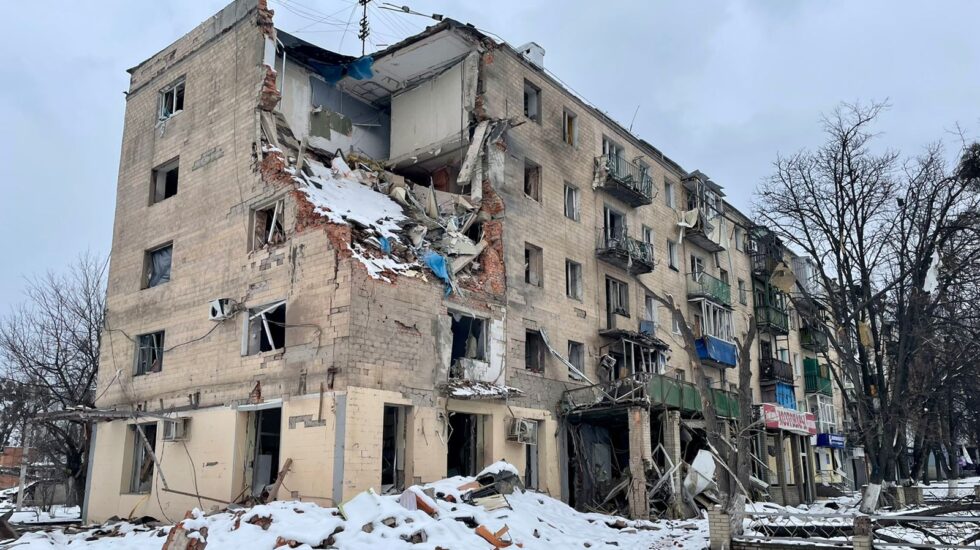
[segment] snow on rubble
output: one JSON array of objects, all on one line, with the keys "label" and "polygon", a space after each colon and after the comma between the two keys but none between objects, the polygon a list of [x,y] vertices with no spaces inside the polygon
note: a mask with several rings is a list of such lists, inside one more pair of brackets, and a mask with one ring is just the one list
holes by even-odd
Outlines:
[{"label": "snow on rubble", "polygon": [[369,489],[336,508],[325,508],[309,502],[279,501],[246,509],[223,511],[207,514],[195,508],[178,526],[157,526],[118,522],[76,530],[58,530],[25,534],[16,542],[18,550],[53,549],[115,549],[160,548],[168,541],[168,550],[204,543],[209,550],[273,549],[277,547],[363,549],[413,549],[417,550],[517,548],[553,550],[557,548],[605,548],[630,549],[673,548],[699,550],[707,546],[707,520],[647,522],[593,513],[580,513],[550,496],[508,485],[520,483],[516,467],[499,461],[474,477],[457,476],[421,486],[412,486],[400,495],[378,495]]}]

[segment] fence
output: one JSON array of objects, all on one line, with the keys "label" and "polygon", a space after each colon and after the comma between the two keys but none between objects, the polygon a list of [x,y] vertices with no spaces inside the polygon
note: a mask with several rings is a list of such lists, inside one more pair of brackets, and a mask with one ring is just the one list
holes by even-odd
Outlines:
[{"label": "fence", "polygon": [[[789,512],[785,510],[765,511],[745,511],[736,522],[718,506],[709,511],[709,537],[711,550],[731,549],[736,550],[770,550],[818,548],[852,548],[858,550],[870,550],[874,548],[917,549],[980,549],[980,487],[954,487],[957,493],[964,495],[944,501],[941,505],[890,514],[862,515],[854,511],[830,514]],[[741,532],[736,534],[735,526],[741,526]]]}]

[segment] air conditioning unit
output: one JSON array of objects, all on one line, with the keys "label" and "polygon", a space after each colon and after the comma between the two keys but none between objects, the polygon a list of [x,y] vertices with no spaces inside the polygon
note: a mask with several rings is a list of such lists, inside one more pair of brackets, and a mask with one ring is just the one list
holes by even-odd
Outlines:
[{"label": "air conditioning unit", "polygon": [[519,418],[514,418],[510,426],[510,430],[508,434],[508,439],[517,442],[530,445],[537,445],[537,437],[538,423],[534,420]]},{"label": "air conditioning unit", "polygon": [[164,421],[163,439],[166,441],[180,441],[185,440],[188,434],[189,422],[189,418],[176,418],[176,419]]},{"label": "air conditioning unit", "polygon": [[233,317],[235,310],[235,301],[229,298],[220,298],[210,302],[209,319],[213,321],[223,321]]}]

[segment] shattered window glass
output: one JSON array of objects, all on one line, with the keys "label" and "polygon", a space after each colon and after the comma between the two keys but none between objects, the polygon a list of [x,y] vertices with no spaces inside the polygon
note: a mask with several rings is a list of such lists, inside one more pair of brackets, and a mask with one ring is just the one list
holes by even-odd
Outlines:
[{"label": "shattered window glass", "polygon": [[249,309],[249,315],[245,319],[245,328],[242,355],[254,355],[259,353],[282,350],[285,346],[286,313],[286,305],[284,301]]},{"label": "shattered window glass", "polygon": [[142,375],[161,371],[164,347],[164,330],[152,333],[137,336],[137,352],[135,370],[135,375]]},{"label": "shattered window glass", "polygon": [[253,226],[252,231],[252,250],[257,250],[267,246],[279,244],[285,241],[285,234],[283,222],[284,201],[280,200],[273,205],[263,209],[255,210],[252,217]]},{"label": "shattered window glass", "polygon": [[[132,466],[130,482],[130,493],[149,493],[151,489],[154,475],[154,463],[149,450],[155,452],[157,429],[156,423],[131,426],[133,439],[132,454]],[[148,442],[150,450],[145,447]]]},{"label": "shattered window glass", "polygon": [[172,243],[150,251],[146,252],[146,272],[144,288],[151,288],[165,283],[170,281],[172,257]]},{"label": "shattered window glass", "polygon": [[564,204],[564,216],[570,219],[577,221],[580,219],[579,189],[566,183],[565,185]]},{"label": "shattered window glass", "polygon": [[159,166],[153,170],[153,190],[151,205],[176,195],[178,190],[179,172],[179,159],[175,159]]},{"label": "shattered window glass", "polygon": [[183,110],[185,83],[183,77],[175,83],[169,86],[160,92],[160,102],[159,119],[164,120]]}]

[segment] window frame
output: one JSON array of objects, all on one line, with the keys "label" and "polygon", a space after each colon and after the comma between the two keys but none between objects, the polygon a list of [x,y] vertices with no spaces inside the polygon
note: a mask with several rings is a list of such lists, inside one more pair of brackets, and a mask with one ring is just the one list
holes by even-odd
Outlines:
[{"label": "window frame", "polygon": [[[130,424],[132,439],[130,466],[130,472],[126,494],[148,494],[152,492],[156,465],[143,443],[144,436],[155,454],[158,435],[158,422],[147,422]],[[140,473],[146,468],[148,469],[149,478],[144,489],[142,485]],[[152,428],[152,440],[146,432],[145,428]],[[142,432],[142,438],[137,431]]]},{"label": "window frame", "polygon": [[[135,354],[134,361],[133,376],[143,376],[148,374],[157,373],[162,371],[164,351],[165,351],[165,330],[160,330],[152,332],[140,334],[135,337]],[[144,350],[153,350],[157,350],[156,353],[158,364],[155,370],[152,366],[155,361],[144,362],[143,357]],[[146,338],[155,338],[159,335],[159,342],[154,344],[153,347],[145,347],[143,340]]]},{"label": "window frame", "polygon": [[[159,90],[158,109],[158,121],[162,121],[170,119],[183,111],[186,98],[186,75],[182,75],[170,84]],[[167,104],[168,100],[167,95],[173,93],[171,103],[172,103],[170,112],[166,111]],[[176,92],[180,89],[180,93]]]},{"label": "window frame", "polygon": [[672,209],[676,209],[676,202],[674,193],[675,187],[675,183],[664,177],[664,186],[665,202],[666,206]]},{"label": "window frame", "polygon": [[[143,271],[141,279],[141,289],[145,290],[158,287],[169,283],[173,277],[173,254],[174,244],[172,240],[162,244],[145,250],[144,254]],[[153,255],[158,253],[167,248],[170,248],[170,259],[167,279],[151,285],[151,280],[153,276]]]},{"label": "window frame", "polygon": [[[242,347],[241,356],[258,356],[269,353],[283,353],[286,349],[286,313],[287,301],[283,299],[247,309],[243,321]],[[265,316],[281,307],[283,307],[282,347],[274,347],[275,339],[269,321]],[[251,345],[252,325],[256,318],[262,316],[260,335],[258,344],[254,352]],[[262,350],[262,339],[263,335],[272,349]]]},{"label": "window frame", "polygon": [[[524,78],[523,95],[523,113],[526,118],[542,125],[542,93],[541,88]],[[534,97],[530,98],[528,93],[530,91],[534,92]],[[533,103],[533,114],[532,109],[528,106]],[[528,100],[533,98],[533,102]]]},{"label": "window frame", "polygon": [[562,141],[566,144],[575,147],[578,145],[578,127],[577,114],[566,107],[567,108],[563,108],[562,117]]},{"label": "window frame", "polygon": [[[249,251],[254,252],[267,247],[274,247],[283,244],[286,239],[285,222],[284,224],[285,212],[285,199],[281,198],[271,202],[251,209],[250,220],[250,242]],[[268,219],[266,221],[266,227],[263,231],[263,237],[260,242],[258,238],[257,225],[260,214],[264,214],[270,210],[273,210],[272,222],[277,222],[278,230],[274,227],[269,227]],[[272,237],[273,232],[277,233],[280,237],[274,243]]]},{"label": "window frame", "polygon": [[[583,301],[583,273],[582,264],[566,258],[565,266],[566,276],[566,297],[579,301]],[[573,279],[573,275],[577,268],[577,277]]]},{"label": "window frame", "polygon": [[[178,156],[158,165],[151,170],[151,175],[149,199],[149,205],[151,206],[162,202],[177,195],[179,191],[180,183],[180,157]],[[167,191],[166,175],[173,171],[177,171],[173,194],[166,195]],[[162,189],[162,192],[158,192]]]},{"label": "window frame", "polygon": [[[571,340],[567,340],[568,358],[568,362],[584,374],[585,372],[585,347],[584,343]],[[570,380],[581,381],[581,378],[570,370],[568,374]],[[578,349],[578,364],[574,359],[573,349]]]},{"label": "window frame", "polygon": [[679,256],[678,243],[670,239],[667,239],[667,245],[668,267],[675,271],[679,271]]},{"label": "window frame", "polygon": [[[526,241],[524,248],[525,252],[525,271],[524,282],[528,285],[543,288],[544,284],[543,261],[543,249]],[[534,280],[536,274],[537,281]]]},{"label": "window frame", "polygon": [[[565,218],[578,222],[581,218],[581,192],[579,188],[565,181],[564,186],[564,195],[563,206]],[[569,199],[570,195],[572,200],[572,212],[569,211]]]},{"label": "window frame", "polygon": [[[541,165],[525,157],[524,161],[523,186],[524,196],[541,204],[543,192],[542,171]],[[533,183],[529,194],[529,183],[531,179],[528,175],[536,173],[536,182]]]},{"label": "window frame", "polygon": [[[629,285],[628,283],[607,275],[606,280],[607,306],[609,309],[609,313],[622,316],[629,317],[630,315]],[[615,302],[611,299],[614,295],[616,298]],[[614,309],[614,304],[620,307]],[[615,292],[612,291],[615,286]]]}]

